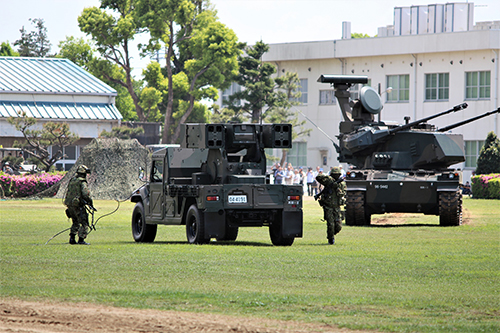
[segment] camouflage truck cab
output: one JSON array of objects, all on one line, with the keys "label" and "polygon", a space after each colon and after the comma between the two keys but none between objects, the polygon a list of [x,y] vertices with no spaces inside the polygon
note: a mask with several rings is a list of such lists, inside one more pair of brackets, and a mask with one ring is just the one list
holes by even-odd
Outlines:
[{"label": "camouflage truck cab", "polygon": [[298,185],[284,185],[270,184],[266,172],[266,160],[264,148],[291,148],[291,125],[285,124],[262,125],[256,124],[183,124],[181,146],[169,146],[154,153],[148,183],[133,194],[131,200],[136,203],[132,218],[132,232],[136,242],[152,242],[156,238],[157,224],[172,225],[185,225],[187,242],[199,244],[208,243],[213,237],[219,241],[235,241],[240,227],[269,227],[270,238],[274,245],[291,245],[296,237],[302,237],[302,187]]}]

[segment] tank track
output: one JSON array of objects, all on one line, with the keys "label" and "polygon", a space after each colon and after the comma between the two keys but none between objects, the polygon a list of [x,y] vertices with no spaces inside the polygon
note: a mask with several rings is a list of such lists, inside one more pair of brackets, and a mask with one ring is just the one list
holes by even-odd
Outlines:
[{"label": "tank track", "polygon": [[441,192],[439,195],[439,221],[441,226],[458,226],[462,224],[462,195],[459,190],[455,192]]},{"label": "tank track", "polygon": [[349,191],[346,195],[346,212],[345,210],[346,225],[355,226],[359,226],[370,225],[371,215],[366,213],[365,202],[365,193],[361,191]]}]

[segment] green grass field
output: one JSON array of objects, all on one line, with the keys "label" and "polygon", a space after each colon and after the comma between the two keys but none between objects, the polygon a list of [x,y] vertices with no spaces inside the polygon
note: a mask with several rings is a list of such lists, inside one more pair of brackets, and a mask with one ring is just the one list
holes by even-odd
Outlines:
[{"label": "green grass field", "polygon": [[[323,214],[315,201],[307,197],[304,206],[304,237],[296,240],[292,247],[272,247],[267,228],[242,228],[236,243],[213,243],[206,245],[187,245],[184,226],[159,226],[156,241],[151,244],[138,244],[133,241],[130,225],[133,203],[123,202],[118,212],[99,221],[97,229],[87,237],[92,246],[70,246],[67,232],[44,245],[50,237],[69,226],[61,200],[49,199],[34,201],[12,200],[0,201],[0,296],[31,300],[83,301],[123,307],[164,309],[197,312],[206,312],[330,324],[353,329],[370,329],[395,332],[500,332],[500,201],[464,199],[464,205],[467,224],[459,227],[438,227],[438,218],[434,216],[413,215],[381,216],[388,225],[367,227],[344,227],[334,247],[326,245],[326,225],[319,220]],[[116,209],[116,201],[96,201],[97,217]]]}]

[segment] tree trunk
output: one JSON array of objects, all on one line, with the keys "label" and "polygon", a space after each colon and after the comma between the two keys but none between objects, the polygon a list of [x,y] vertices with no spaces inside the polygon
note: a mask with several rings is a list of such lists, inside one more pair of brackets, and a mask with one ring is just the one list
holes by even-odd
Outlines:
[{"label": "tree trunk", "polygon": [[162,137],[162,144],[166,144],[171,142],[170,134],[171,121],[173,110],[174,95],[173,88],[173,77],[172,66],[171,62],[173,51],[173,37],[174,39],[173,31],[173,27],[172,23],[169,27],[170,31],[170,39],[168,45],[166,61],[167,75],[168,82],[167,105],[165,116],[163,132]]},{"label": "tree trunk", "polygon": [[198,77],[204,73],[209,69],[209,66],[206,66],[206,67],[196,74],[191,83],[190,88],[190,103],[188,108],[184,114],[180,119],[179,123],[179,127],[178,125],[175,130],[172,138],[172,142],[177,142],[178,139],[180,135],[180,124],[181,124],[185,123],[187,119],[190,115],[192,112],[194,105],[194,101],[193,90],[194,92],[196,82]]}]

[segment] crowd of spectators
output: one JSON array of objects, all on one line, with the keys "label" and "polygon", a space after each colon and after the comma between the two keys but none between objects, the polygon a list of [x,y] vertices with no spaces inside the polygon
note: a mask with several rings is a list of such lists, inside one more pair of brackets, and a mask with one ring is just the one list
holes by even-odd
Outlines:
[{"label": "crowd of spectators", "polygon": [[[290,163],[285,162],[282,167],[279,163],[275,163],[270,170],[274,180],[274,184],[301,185],[304,187],[304,192],[307,191],[307,196],[313,196],[317,194],[321,191],[321,185],[316,180],[316,176],[323,173],[324,169],[318,166],[314,169],[310,167],[305,168],[301,167],[295,167]],[[340,165],[343,175],[345,177],[345,172]],[[325,171],[329,172],[330,170]]]}]

